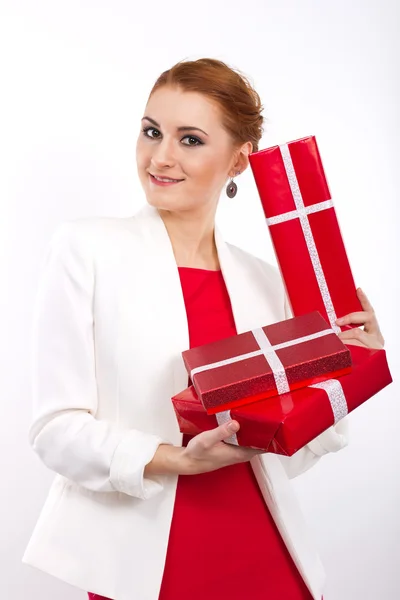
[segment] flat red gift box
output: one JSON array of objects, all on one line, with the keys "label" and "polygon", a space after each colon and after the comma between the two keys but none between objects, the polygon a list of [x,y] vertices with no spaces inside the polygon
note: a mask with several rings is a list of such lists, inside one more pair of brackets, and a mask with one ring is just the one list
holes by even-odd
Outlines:
[{"label": "flat red gift box", "polygon": [[199,397],[208,414],[252,402],[258,399],[290,391],[332,377],[348,373],[351,369],[351,357],[350,352],[317,311],[300,317],[296,317],[244,333],[226,338],[185,351],[182,355],[187,371]]},{"label": "flat red gift box", "polygon": [[237,420],[240,425],[239,432],[228,442],[246,446],[260,448],[272,453],[290,456],[391,383],[392,379],[384,350],[372,350],[353,345],[349,347],[352,357],[353,367],[351,373],[334,380],[329,380],[316,385],[321,387],[308,387],[256,402],[214,415],[208,415],[192,386],[172,398],[173,404],[181,432],[192,436],[213,428],[231,419]]},{"label": "flat red gift box", "polygon": [[277,259],[293,314],[299,316],[317,309],[327,319],[333,329],[339,333],[340,329],[335,323],[336,319],[349,313],[363,310],[356,293],[356,288],[332,200],[316,140],[313,135],[286,144],[265,149],[250,155],[250,163],[266,218]]}]

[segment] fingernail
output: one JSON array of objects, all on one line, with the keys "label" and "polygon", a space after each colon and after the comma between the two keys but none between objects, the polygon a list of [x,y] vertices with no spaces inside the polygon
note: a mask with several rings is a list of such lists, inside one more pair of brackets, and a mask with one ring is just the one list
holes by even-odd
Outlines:
[{"label": "fingernail", "polygon": [[237,431],[238,429],[239,428],[237,423],[233,422],[230,422],[228,426],[229,431],[233,433]]},{"label": "fingernail", "polygon": [[344,318],[340,318],[336,320],[336,323],[339,324],[339,325],[344,323]]}]

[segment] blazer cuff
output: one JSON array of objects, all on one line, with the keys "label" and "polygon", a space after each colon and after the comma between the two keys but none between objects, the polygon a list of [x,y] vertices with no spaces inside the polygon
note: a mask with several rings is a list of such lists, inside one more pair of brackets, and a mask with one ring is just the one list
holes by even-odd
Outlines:
[{"label": "blazer cuff", "polygon": [[318,456],[322,456],[330,452],[336,452],[342,449],[348,445],[349,441],[348,427],[349,425],[347,415],[336,424],[337,425],[332,426],[313,440],[307,444],[311,451],[315,453]]},{"label": "blazer cuff", "polygon": [[161,443],[166,443],[160,437],[135,430],[130,430],[122,439],[118,445],[114,453],[110,468],[110,481],[115,490],[140,499],[149,499],[163,490],[162,477],[144,478],[144,472],[145,466],[152,460],[156,451]]}]

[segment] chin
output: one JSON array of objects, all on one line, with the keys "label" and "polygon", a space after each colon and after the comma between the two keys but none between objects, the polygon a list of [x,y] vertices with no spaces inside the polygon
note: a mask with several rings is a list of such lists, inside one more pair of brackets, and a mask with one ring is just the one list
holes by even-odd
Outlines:
[{"label": "chin", "polygon": [[168,211],[179,210],[179,206],[175,203],[164,198],[156,198],[155,199],[153,195],[147,195],[146,198],[148,204],[156,209]]},{"label": "chin", "polygon": [[193,206],[188,206],[184,201],[180,201],[171,197],[169,198],[163,195],[146,194],[147,203],[151,206],[160,210],[169,211],[183,211],[190,210],[194,208]]}]

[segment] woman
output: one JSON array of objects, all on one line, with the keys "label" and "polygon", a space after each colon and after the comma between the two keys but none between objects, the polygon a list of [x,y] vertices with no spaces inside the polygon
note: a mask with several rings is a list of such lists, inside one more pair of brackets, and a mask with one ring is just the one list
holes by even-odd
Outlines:
[{"label": "woman", "polygon": [[[219,196],[228,179],[247,169],[249,153],[258,149],[262,124],[260,99],[247,80],[222,62],[206,59],[180,63],[159,77],[149,97],[137,146],[137,167],[148,205],[131,218],[82,219],[63,224],[54,235],[40,287],[35,319],[34,382],[35,414],[28,438],[44,465],[58,473],[22,561],[89,592],[89,597],[122,600],[322,599],[324,572],[288,480],[308,469],[323,455],[347,445],[346,418],[326,431],[290,458],[222,443],[239,427],[235,421],[191,438],[180,434],[170,398],[189,384],[181,356],[182,350],[290,317],[280,276],[275,268],[222,240],[214,221]],[[340,334],[344,341],[377,348],[384,346],[378,323],[366,297],[359,292],[365,311],[344,318],[365,327]],[[236,188],[231,180],[226,191],[231,197]]]}]

